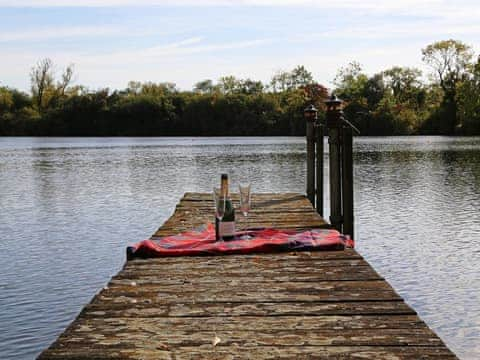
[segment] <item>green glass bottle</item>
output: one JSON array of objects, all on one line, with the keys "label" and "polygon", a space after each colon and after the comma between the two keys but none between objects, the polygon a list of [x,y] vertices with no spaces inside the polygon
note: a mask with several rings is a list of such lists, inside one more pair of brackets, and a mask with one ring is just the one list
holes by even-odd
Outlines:
[{"label": "green glass bottle", "polygon": [[219,233],[220,237],[227,241],[233,239],[235,234],[235,210],[231,199],[229,193],[229,183],[228,174],[221,174],[221,191],[225,196],[225,213],[219,225]]}]

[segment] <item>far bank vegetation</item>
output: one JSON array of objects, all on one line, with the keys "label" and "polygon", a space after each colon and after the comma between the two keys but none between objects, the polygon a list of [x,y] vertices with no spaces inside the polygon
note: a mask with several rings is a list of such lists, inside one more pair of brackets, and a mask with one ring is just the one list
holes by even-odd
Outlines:
[{"label": "far bank vegetation", "polygon": [[[320,111],[320,120],[324,117],[324,101],[328,95],[327,87],[317,82],[305,67],[298,66],[289,71],[280,71],[273,75],[269,83],[226,75],[215,81],[209,79],[198,82],[191,91],[179,91],[174,83],[130,82],[125,89],[117,90],[105,89],[91,90],[83,86],[74,84],[74,65],[57,72],[51,59],[43,59],[33,67],[30,74],[31,92],[27,93],[5,86],[0,86],[0,135],[61,136],[217,136],[304,135],[305,129],[303,110],[308,104],[314,104]],[[373,75],[367,75],[359,63],[353,62],[339,69],[334,80],[334,93],[345,101],[345,116],[360,129],[362,135],[409,135],[413,134],[480,135],[480,57],[476,57],[468,45],[456,40],[444,40],[429,45],[421,50],[422,59],[430,70],[426,75],[416,68],[395,66]]]}]

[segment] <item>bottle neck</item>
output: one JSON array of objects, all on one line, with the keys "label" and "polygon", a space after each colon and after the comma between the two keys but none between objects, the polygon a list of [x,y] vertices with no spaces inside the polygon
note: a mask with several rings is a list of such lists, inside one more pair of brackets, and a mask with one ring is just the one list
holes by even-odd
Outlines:
[{"label": "bottle neck", "polygon": [[227,197],[229,196],[229,186],[228,179],[222,179],[221,182],[221,192],[222,196],[224,194],[226,198]]}]

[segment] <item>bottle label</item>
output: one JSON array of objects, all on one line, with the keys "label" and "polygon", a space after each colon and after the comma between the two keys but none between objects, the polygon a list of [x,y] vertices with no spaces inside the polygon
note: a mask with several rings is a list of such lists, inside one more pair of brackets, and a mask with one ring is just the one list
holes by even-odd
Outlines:
[{"label": "bottle label", "polygon": [[221,237],[230,237],[234,236],[235,232],[235,222],[233,221],[227,221],[223,222],[223,221],[219,223],[219,233]]}]

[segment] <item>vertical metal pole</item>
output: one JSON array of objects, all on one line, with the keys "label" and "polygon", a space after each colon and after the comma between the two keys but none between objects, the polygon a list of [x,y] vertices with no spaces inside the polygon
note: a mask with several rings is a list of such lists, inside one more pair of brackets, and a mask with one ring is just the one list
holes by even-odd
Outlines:
[{"label": "vertical metal pole", "polygon": [[354,236],[354,205],[353,174],[353,134],[351,126],[345,126],[343,129],[343,146],[342,157],[343,155],[342,163],[343,167],[342,172],[342,182],[343,204],[343,233],[350,236],[353,240]]},{"label": "vertical metal pole", "polygon": [[[332,126],[331,128],[329,124],[329,154],[330,156],[329,160],[330,182],[330,222],[334,228],[341,232],[342,230],[342,216],[341,207],[342,203],[341,188],[341,136],[341,128],[335,124],[330,123]],[[337,114],[329,114],[333,116]]]},{"label": "vertical metal pole", "polygon": [[323,180],[324,176],[324,144],[323,140],[324,134],[324,129],[323,125],[317,122],[316,127],[316,189],[316,208],[318,213],[323,217],[323,210],[324,206],[323,201],[323,194],[324,184]]},{"label": "vertical metal pole", "polygon": [[307,149],[307,187],[306,191],[307,193],[307,197],[314,207],[315,204],[315,188],[314,190],[315,182],[315,139],[314,118],[312,117],[308,119],[306,127]]}]

